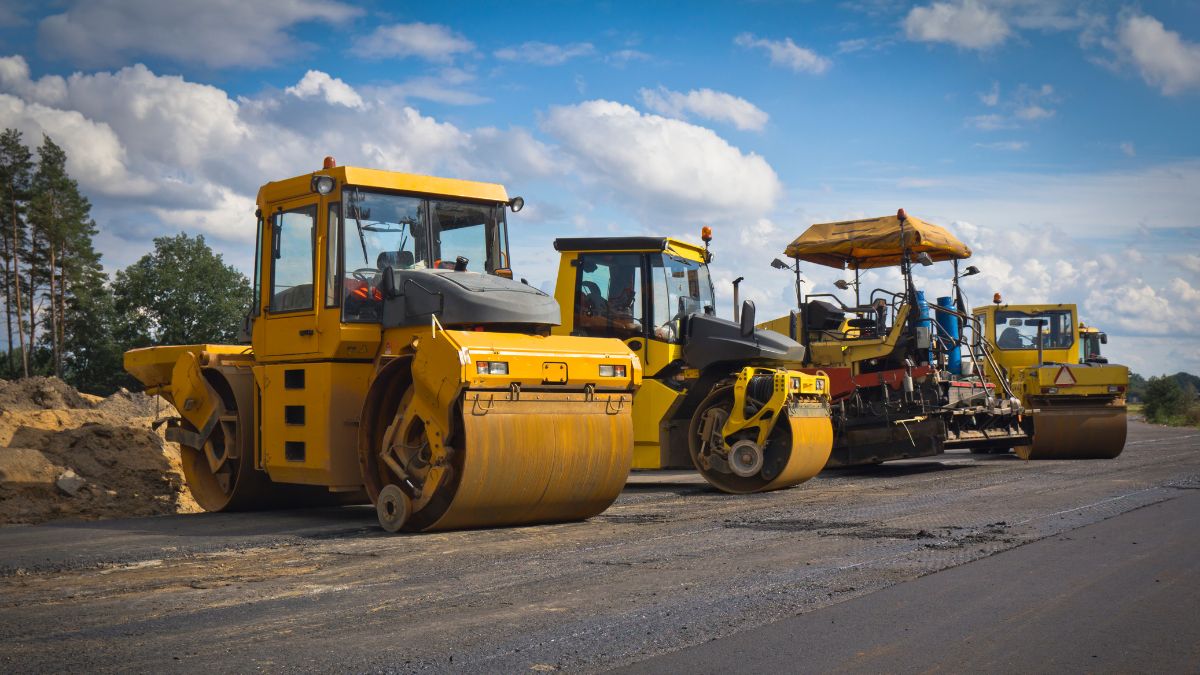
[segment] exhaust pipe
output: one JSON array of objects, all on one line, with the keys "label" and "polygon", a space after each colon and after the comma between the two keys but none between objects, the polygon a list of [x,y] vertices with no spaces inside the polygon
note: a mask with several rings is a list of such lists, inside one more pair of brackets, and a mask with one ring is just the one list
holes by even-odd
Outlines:
[{"label": "exhaust pipe", "polygon": [[733,289],[733,320],[736,324],[740,322],[739,284],[744,280],[744,277],[739,277],[732,281]]}]

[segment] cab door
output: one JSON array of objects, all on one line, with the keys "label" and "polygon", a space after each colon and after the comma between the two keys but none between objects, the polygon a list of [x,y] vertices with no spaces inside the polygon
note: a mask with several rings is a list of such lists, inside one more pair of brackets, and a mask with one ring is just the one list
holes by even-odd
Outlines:
[{"label": "cab door", "polygon": [[624,341],[640,358],[644,357],[646,340],[645,319],[646,313],[644,280],[645,264],[644,255],[640,253],[586,253],[579,256],[576,263],[577,272],[575,286],[573,334],[585,336],[618,338]]},{"label": "cab door", "polygon": [[265,339],[255,342],[255,352],[261,357],[290,357],[314,354],[318,351],[317,299],[318,203],[314,198],[281,203],[270,215],[266,227],[269,234],[265,270],[266,303],[260,324],[257,328]]}]

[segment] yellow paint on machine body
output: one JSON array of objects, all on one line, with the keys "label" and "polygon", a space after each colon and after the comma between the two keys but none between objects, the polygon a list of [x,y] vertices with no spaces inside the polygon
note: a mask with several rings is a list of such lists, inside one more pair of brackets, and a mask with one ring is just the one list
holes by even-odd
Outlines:
[{"label": "yellow paint on machine body", "polygon": [[993,382],[1005,377],[1024,407],[1038,411],[1032,415],[1032,444],[1015,448],[1016,454],[1025,459],[1067,459],[1116,458],[1123,449],[1127,433],[1125,396],[1129,380],[1128,367],[1108,363],[1084,352],[1085,337],[1092,332],[1079,324],[1077,309],[1074,304],[1043,304],[1013,305],[997,303],[973,309],[973,314],[981,323],[987,340],[992,345],[999,373],[988,364],[987,375]]},{"label": "yellow paint on machine body", "polygon": [[[618,338],[641,358],[645,379],[633,398],[634,470],[696,467],[716,488],[733,493],[759,492],[794,486],[815,476],[827,462],[833,442],[828,402],[829,380],[824,374],[805,373],[783,367],[786,363],[753,356],[711,366],[704,372],[688,363],[688,349],[697,350],[698,340],[688,334],[691,316],[713,314],[713,295],[707,267],[712,256],[706,247],[667,237],[600,237],[556,239],[560,259],[555,294],[562,311],[562,323],[552,330],[556,335]],[[763,401],[748,396],[748,383],[753,379],[761,385],[767,379],[774,383],[773,394]],[[746,453],[744,477],[732,472],[738,449]]]},{"label": "yellow paint on machine body", "polygon": [[641,380],[641,362],[620,340],[549,335],[557,316],[551,297],[509,279],[505,189],[500,185],[358,168],[329,166],[321,171],[267,184],[259,190],[254,295],[245,327],[249,345],[177,345],[131,350],[124,359],[128,371],[180,410],[167,433],[183,447],[185,476],[198,502],[209,511],[368,500],[375,502],[385,529],[434,530],[584,519],[602,511],[620,494],[633,457],[633,396]]}]

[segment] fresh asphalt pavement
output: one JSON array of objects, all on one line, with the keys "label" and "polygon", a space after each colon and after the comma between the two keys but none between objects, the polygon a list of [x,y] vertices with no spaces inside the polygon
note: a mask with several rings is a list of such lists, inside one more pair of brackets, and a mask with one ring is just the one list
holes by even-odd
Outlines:
[{"label": "fresh asphalt pavement", "polygon": [[830,672],[1200,672],[1200,492],[1190,489],[1173,498],[1087,526],[825,608],[644,661],[619,671],[627,673]]},{"label": "fresh asphalt pavement", "polygon": [[598,671],[629,666],[650,670],[914,671],[932,669],[1009,671],[1196,670],[1197,562],[1197,490],[1200,486],[1200,431],[1131,423],[1125,452],[1115,460],[1042,462],[960,453],[848,471],[827,471],[798,488],[742,497],[719,494],[692,473],[636,475],[611,509],[587,522],[400,536],[383,533],[369,508],[191,515],[0,528],[0,672],[214,672],[238,671],[437,672]]}]

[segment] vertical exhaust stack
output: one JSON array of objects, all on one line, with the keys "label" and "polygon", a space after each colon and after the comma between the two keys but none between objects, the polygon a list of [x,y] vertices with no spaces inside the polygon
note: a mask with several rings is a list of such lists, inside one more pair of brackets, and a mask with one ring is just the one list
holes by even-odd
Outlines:
[{"label": "vertical exhaust stack", "polygon": [[733,290],[733,319],[735,323],[740,323],[740,318],[739,284],[744,280],[744,277],[740,276],[732,282]]}]

